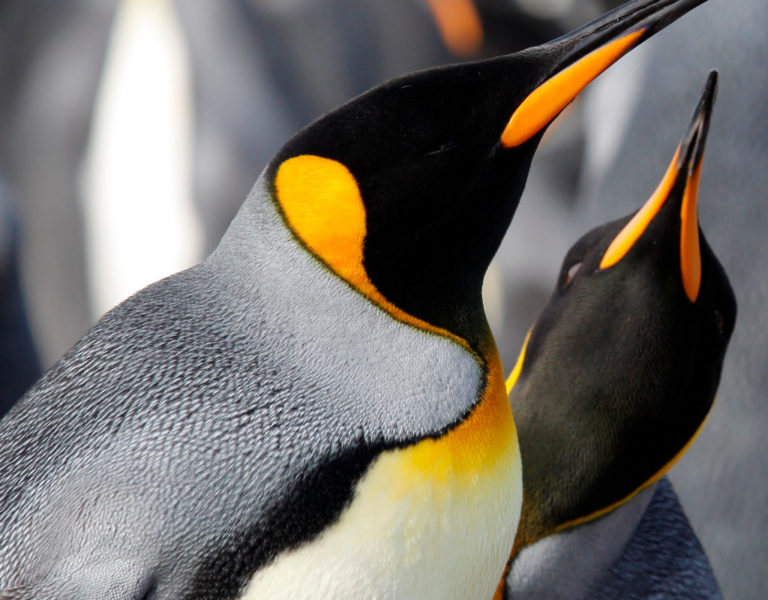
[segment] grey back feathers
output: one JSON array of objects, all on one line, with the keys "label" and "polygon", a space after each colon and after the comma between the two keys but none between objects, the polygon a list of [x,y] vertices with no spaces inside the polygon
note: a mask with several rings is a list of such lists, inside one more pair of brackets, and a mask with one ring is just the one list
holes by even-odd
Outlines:
[{"label": "grey back feathers", "polygon": [[648,600],[663,599],[690,600],[722,600],[722,595],[707,558],[681,507],[669,481],[664,477],[655,486],[645,489],[634,498],[605,517],[573,529],[546,537],[524,549],[516,559],[507,578],[507,593],[511,600],[533,599],[540,600]]},{"label": "grey back feathers", "polygon": [[708,560],[668,480],[664,478],[658,484],[649,505],[620,558],[612,567],[604,579],[599,582],[589,597],[595,600],[637,600],[671,598],[678,600],[722,600],[722,596]]},{"label": "grey back feathers", "polygon": [[[461,419],[476,400],[485,379],[480,364],[456,343],[400,324],[342,282],[297,244],[283,224],[260,179],[218,249],[202,264],[149,286],[107,314],[22,400],[0,425],[0,590],[19,589],[38,599],[47,597],[46,589],[81,590],[75,597],[104,598],[108,590],[158,585],[155,598],[179,598],[194,590],[219,590],[219,597],[232,597],[254,570],[287,546],[297,545],[329,524],[349,500],[353,485],[378,452],[438,433]],[[103,587],[91,591],[83,578],[95,570],[103,574]]]},{"label": "grey back feathers", "polygon": [[651,490],[644,490],[629,502],[602,518],[578,527],[547,536],[523,549],[515,559],[507,578],[508,597],[513,600],[532,598],[539,600],[585,600],[592,597],[588,593],[612,566],[629,540],[650,500]]}]

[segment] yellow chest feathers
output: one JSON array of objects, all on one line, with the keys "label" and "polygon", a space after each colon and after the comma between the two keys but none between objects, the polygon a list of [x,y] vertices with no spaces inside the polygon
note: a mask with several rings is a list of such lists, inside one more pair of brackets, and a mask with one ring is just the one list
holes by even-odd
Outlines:
[{"label": "yellow chest feathers", "polygon": [[255,575],[241,597],[245,600],[313,599],[442,600],[491,600],[514,540],[522,499],[521,468],[517,437],[497,358],[489,370],[489,383],[482,401],[464,422],[440,438],[425,440],[408,448],[382,453],[357,485],[354,499],[338,521],[312,542],[281,555]]}]

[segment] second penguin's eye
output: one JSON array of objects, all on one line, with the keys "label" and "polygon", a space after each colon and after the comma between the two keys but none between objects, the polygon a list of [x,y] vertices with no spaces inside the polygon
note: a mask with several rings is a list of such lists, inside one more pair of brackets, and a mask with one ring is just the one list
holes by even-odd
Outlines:
[{"label": "second penguin's eye", "polygon": [[571,283],[579,271],[582,265],[582,262],[576,262],[568,268],[565,277],[563,284],[563,287],[568,287]]}]

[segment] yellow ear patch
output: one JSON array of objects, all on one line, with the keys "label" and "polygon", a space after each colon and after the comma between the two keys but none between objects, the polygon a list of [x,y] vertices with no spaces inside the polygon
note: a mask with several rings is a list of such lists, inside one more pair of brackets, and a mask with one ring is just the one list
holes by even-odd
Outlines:
[{"label": "yellow ear patch", "polygon": [[432,13],[439,32],[447,48],[459,56],[468,56],[479,51],[483,42],[483,29],[480,17],[472,0],[426,0]]},{"label": "yellow ear patch", "polygon": [[303,155],[286,160],[279,168],[275,181],[278,201],[289,226],[310,251],[330,267],[335,273],[361,291],[371,286],[363,266],[363,245],[366,233],[366,212],[357,183],[347,168],[337,161],[312,155]]},{"label": "yellow ear patch", "polygon": [[450,338],[466,348],[467,342],[446,330],[432,325],[403,311],[384,297],[370,280],[363,264],[365,239],[367,231],[365,206],[356,179],[346,166],[337,161],[314,155],[301,155],[285,160],[278,169],[275,180],[277,202],[289,227],[303,244],[338,276],[371,301],[401,322]]}]

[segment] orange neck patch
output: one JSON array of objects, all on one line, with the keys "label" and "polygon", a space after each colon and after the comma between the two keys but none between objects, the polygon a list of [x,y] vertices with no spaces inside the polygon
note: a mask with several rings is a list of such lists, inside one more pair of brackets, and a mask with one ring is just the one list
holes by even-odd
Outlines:
[{"label": "orange neck patch", "polygon": [[533,327],[530,328],[525,338],[522,347],[515,365],[512,371],[506,381],[506,394],[509,395],[518,379],[525,361],[527,347],[530,340],[533,329]]},{"label": "orange neck patch", "polygon": [[387,300],[370,280],[363,264],[363,252],[366,233],[366,210],[357,182],[347,167],[338,161],[314,155],[301,155],[286,160],[279,166],[275,180],[277,202],[289,227],[306,248],[337,275],[365,297],[399,321],[407,324],[451,339],[464,347],[470,347],[466,341],[446,330],[433,325],[405,312]]},{"label": "orange neck patch", "polygon": [[473,479],[478,478],[486,468],[509,456],[510,449],[513,444],[517,453],[517,434],[511,408],[505,389],[502,367],[498,354],[494,352],[489,360],[486,386],[481,400],[464,421],[440,438],[424,440],[411,449],[411,467],[418,472],[429,472],[438,480],[445,480],[452,476],[457,476]]}]

